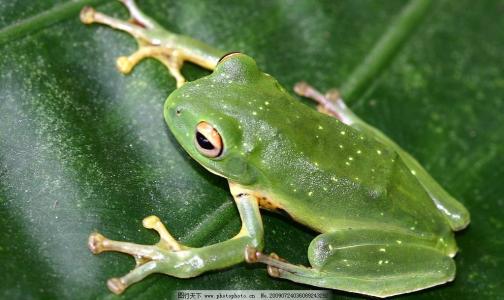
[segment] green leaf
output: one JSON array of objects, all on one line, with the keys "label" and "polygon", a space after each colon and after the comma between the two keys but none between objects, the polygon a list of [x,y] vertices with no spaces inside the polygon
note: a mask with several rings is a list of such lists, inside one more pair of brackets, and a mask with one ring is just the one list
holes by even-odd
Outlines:
[{"label": "green leaf", "polygon": [[[85,247],[89,233],[98,230],[111,238],[149,244],[156,242],[157,235],[141,227],[142,218],[152,214],[159,215],[175,237],[192,246],[201,246],[229,239],[239,230],[240,222],[225,181],[209,173],[192,160],[177,144],[162,119],[163,101],[175,87],[175,83],[163,66],[151,59],[141,63],[130,76],[122,76],[114,68],[115,57],[132,53],[136,47],[134,40],[125,34],[98,26],[84,26],[78,19],[79,8],[85,3],[100,3],[105,1],[39,1],[17,0],[0,4],[0,121],[0,299],[70,299],[115,298],[105,287],[106,278],[123,275],[135,265],[129,256],[112,253],[95,256]],[[456,235],[461,251],[456,258],[457,268],[456,282],[397,298],[492,299],[504,295],[501,267],[504,262],[504,197],[504,107],[503,4],[500,0],[477,1],[438,1],[400,40],[395,51],[358,90],[349,104],[360,117],[382,130],[415,156],[443,186],[466,205],[472,214],[471,227]],[[361,66],[375,44],[398,24],[392,22],[407,4],[403,0],[385,1],[243,1],[226,3],[222,1],[144,1],[139,2],[141,8],[170,30],[192,36],[222,49],[243,51],[254,57],[262,68],[288,87],[303,79],[323,90],[340,86],[350,86],[347,80]],[[268,277],[263,265],[242,265],[184,280],[162,275],[153,275],[128,289],[122,297],[130,299],[168,298],[174,289],[307,289],[311,287]],[[295,263],[307,264],[306,249],[314,233],[281,216],[265,213],[266,252],[273,251]],[[126,11],[116,1],[100,5],[98,9],[123,18],[127,17]],[[194,66],[186,66],[183,73],[191,80],[208,73]],[[338,297],[356,298],[360,296],[336,291]]]}]

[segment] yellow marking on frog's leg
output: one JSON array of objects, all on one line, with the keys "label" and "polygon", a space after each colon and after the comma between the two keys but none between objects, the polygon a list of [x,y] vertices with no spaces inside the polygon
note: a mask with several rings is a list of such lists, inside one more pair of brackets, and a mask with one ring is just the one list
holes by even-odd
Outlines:
[{"label": "yellow marking on frog's leg", "polygon": [[308,98],[313,100],[318,103],[317,108],[318,111],[327,115],[334,117],[342,122],[347,125],[352,125],[354,122],[355,116],[351,110],[347,107],[340,94],[336,89],[331,89],[324,95],[307,83],[303,81],[296,83],[293,89],[300,96]]},{"label": "yellow marking on frog's leg", "polygon": [[258,198],[258,203],[261,208],[271,211],[277,211],[281,210],[281,209],[280,205],[276,203],[271,199],[267,197],[263,196]]},{"label": "yellow marking on frog's leg", "polygon": [[265,192],[249,189],[236,183],[230,181],[229,184],[232,195],[236,197],[241,194],[247,194],[252,196],[257,199],[260,208],[275,212],[282,211],[283,207],[278,202],[274,200],[274,197],[272,197]]}]

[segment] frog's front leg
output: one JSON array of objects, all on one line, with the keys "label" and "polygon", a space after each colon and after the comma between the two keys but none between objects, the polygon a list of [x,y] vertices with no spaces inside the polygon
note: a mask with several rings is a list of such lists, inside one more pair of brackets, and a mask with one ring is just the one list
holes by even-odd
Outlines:
[{"label": "frog's front leg", "polygon": [[175,34],[165,29],[151,18],[146,15],[138,8],[133,0],[119,0],[129,11],[132,19],[128,22],[113,18],[97,11],[90,7],[84,7],[81,12],[80,17],[82,22],[86,24],[90,24],[94,23],[103,24],[128,33],[134,37],[137,41],[140,49],[130,56],[122,56],[118,58],[116,63],[119,71],[125,74],[129,73],[134,67],[138,63],[145,58],[151,57],[157,59],[166,66],[177,81],[177,87],[181,86],[185,83],[185,79],[180,71],[185,61],[189,61],[207,69],[213,70],[224,52],[213,48],[199,41],[186,36]]},{"label": "frog's front leg", "polygon": [[160,236],[160,241],[154,245],[144,245],[110,240],[98,233],[91,234],[88,245],[91,251],[96,254],[106,251],[115,251],[130,254],[135,258],[137,265],[131,272],[120,278],[111,278],[107,283],[110,290],[119,295],[130,285],[141,280],[152,273],[161,273],[180,278],[187,278],[196,276],[204,272],[227,267],[245,261],[245,251],[247,247],[262,249],[263,245],[263,228],[257,200],[254,196],[242,193],[234,197],[242,220],[242,227],[239,233],[231,239],[217,244],[199,248],[190,248],[179,243],[172,237],[158,218],[154,216],[146,217],[143,222],[144,227],[156,230]]},{"label": "frog's front leg", "polygon": [[442,238],[418,236],[392,229],[388,231],[384,229],[355,229],[350,228],[320,235],[313,240],[308,249],[308,256],[311,268],[291,264],[274,256],[268,256],[248,248],[247,255],[247,262],[262,262],[268,265],[268,273],[272,276],[310,285],[364,294],[379,297],[384,297],[411,292],[447,282],[453,280],[455,273],[455,265],[453,260],[450,256],[454,245],[453,237],[449,236]]}]

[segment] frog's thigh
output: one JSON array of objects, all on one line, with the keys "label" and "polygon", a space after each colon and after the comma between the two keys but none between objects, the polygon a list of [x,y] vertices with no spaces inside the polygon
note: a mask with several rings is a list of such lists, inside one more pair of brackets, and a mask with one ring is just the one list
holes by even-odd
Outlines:
[{"label": "frog's thigh", "polygon": [[381,297],[410,292],[447,282],[453,280],[455,272],[455,264],[451,258],[422,239],[410,235],[387,232],[376,229],[354,229],[322,234],[315,238],[310,245],[308,255],[313,268],[319,271],[321,278],[291,278],[298,276],[291,273],[284,277],[296,281],[324,287],[366,294]]}]

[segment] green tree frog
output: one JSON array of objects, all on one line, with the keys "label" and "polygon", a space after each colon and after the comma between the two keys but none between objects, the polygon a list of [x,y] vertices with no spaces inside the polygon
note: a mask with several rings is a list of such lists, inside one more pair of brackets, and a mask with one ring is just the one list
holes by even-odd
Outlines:
[{"label": "green tree frog", "polygon": [[[204,272],[231,266],[243,262],[266,264],[269,275],[309,285],[382,297],[411,292],[451,281],[455,275],[454,255],[458,252],[453,232],[464,228],[469,222],[469,212],[452,197],[408,154],[378,130],[368,125],[352,113],[338,96],[322,95],[306,84],[297,85],[296,92],[319,101],[322,114],[297,101],[271,76],[261,71],[251,57],[240,53],[226,54],[196,40],[169,32],[141,12],[133,1],[123,0],[133,18],[134,22],[123,22],[87,8],[82,10],[81,19],[86,23],[101,23],[129,32],[137,39],[141,48],[131,56],[118,58],[118,69],[126,74],[144,57],[153,57],[165,64],[176,79],[178,87],[165,101],[164,116],[169,129],[188,154],[210,172],[227,179],[243,224],[238,234],[227,241],[199,248],[193,248],[180,244],[168,231],[157,216],[150,216],[143,220],[144,227],[156,230],[161,239],[156,245],[142,245],[111,240],[96,232],[89,237],[89,247],[93,253],[117,251],[132,255],[137,261],[137,267],[122,278],[113,278],[108,281],[108,289],[118,294],[132,284],[153,273],[162,273],[181,278],[194,277]],[[294,265],[276,256],[263,254],[263,227],[260,208],[286,213],[294,220],[320,233],[307,248],[310,266]],[[187,83],[179,71],[185,60],[213,70],[210,75]]]}]

